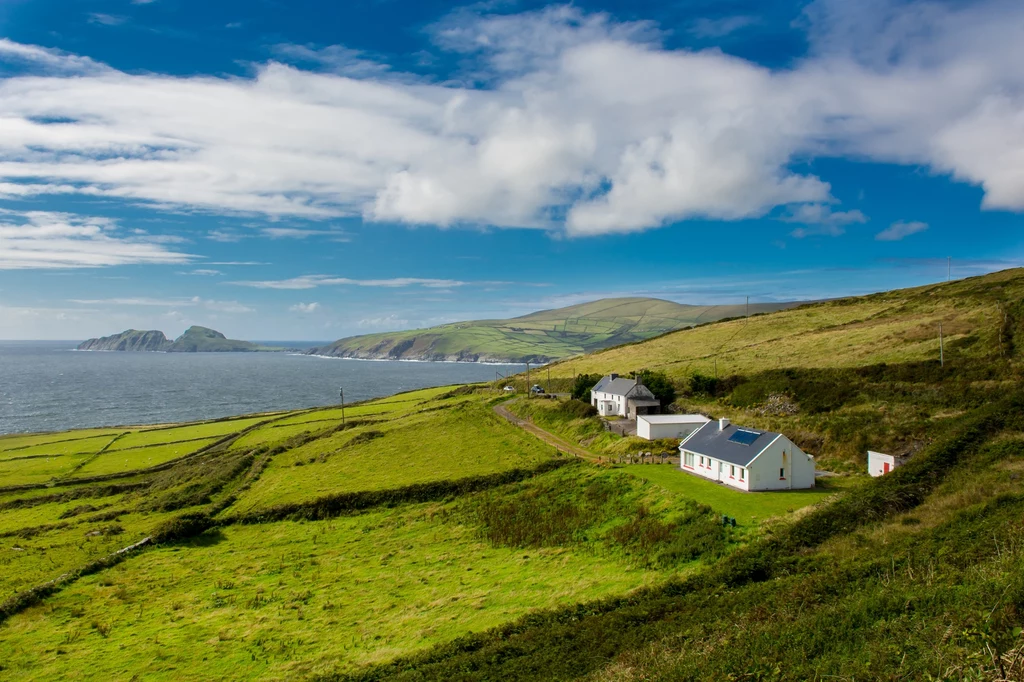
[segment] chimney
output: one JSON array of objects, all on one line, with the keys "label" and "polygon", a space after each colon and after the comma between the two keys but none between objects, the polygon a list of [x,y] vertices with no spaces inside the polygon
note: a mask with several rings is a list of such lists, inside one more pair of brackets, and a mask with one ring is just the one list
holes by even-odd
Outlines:
[{"label": "chimney", "polygon": [[617,379],[619,375],[615,373],[612,373],[609,375],[611,380],[613,380]]},{"label": "chimney", "polygon": [[719,431],[724,431],[726,427],[730,426],[730,420],[727,418],[719,418]]}]

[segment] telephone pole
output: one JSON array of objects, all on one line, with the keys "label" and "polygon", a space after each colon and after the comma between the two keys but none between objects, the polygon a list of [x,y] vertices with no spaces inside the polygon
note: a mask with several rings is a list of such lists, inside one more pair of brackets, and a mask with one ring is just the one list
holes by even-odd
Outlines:
[{"label": "telephone pole", "polygon": [[528,362],[526,363],[527,375],[527,396],[529,400],[532,396],[529,394],[533,392],[530,389],[530,363]]},{"label": "telephone pole", "polygon": [[345,424],[345,409],[344,396],[343,387],[340,387],[339,392],[340,390],[341,407],[342,413],[342,417],[343,427]]},{"label": "telephone pole", "polygon": [[547,392],[550,393],[551,391],[550,369],[550,365],[548,365],[547,368],[547,386],[545,387]]}]

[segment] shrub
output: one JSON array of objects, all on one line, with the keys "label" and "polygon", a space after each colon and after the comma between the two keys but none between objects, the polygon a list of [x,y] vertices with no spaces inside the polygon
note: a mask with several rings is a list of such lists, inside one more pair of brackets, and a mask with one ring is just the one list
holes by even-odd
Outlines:
[{"label": "shrub", "polygon": [[571,390],[571,398],[578,401],[589,402],[590,396],[590,392],[602,377],[600,374],[581,374],[576,377]]}]

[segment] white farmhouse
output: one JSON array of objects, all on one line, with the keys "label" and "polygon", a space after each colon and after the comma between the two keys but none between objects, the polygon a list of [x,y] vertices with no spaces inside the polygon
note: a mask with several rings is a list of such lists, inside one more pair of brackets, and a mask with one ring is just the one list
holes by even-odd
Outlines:
[{"label": "white farmhouse", "polygon": [[643,415],[637,417],[637,436],[648,440],[669,439],[676,439],[685,437],[710,420],[705,416],[697,414],[686,414],[684,415]]},{"label": "white farmhouse", "polygon": [[815,484],[815,465],[813,459],[782,434],[731,425],[728,419],[707,422],[683,440],[679,447],[682,470],[746,491],[758,491],[814,488]]},{"label": "white farmhouse", "polygon": [[868,471],[871,476],[876,477],[889,473],[893,469],[904,463],[904,458],[900,457],[872,451],[868,451]]},{"label": "white farmhouse", "polygon": [[619,416],[633,419],[642,414],[656,414],[660,408],[660,403],[650,390],[634,379],[627,379],[613,373],[602,378],[591,390],[591,402],[601,416]]}]

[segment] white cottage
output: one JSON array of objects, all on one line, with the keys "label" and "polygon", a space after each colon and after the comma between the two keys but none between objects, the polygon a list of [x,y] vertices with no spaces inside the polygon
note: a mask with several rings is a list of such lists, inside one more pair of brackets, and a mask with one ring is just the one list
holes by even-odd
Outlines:
[{"label": "white cottage", "polygon": [[681,467],[685,471],[746,491],[758,491],[814,488],[815,484],[815,465],[813,459],[782,434],[731,425],[727,418],[706,423],[683,440],[679,446]]},{"label": "white cottage", "polygon": [[602,378],[591,391],[591,402],[601,416],[619,416],[633,419],[642,414],[656,414],[660,409],[660,403],[649,389],[644,386],[637,380],[624,378],[616,374],[611,374]]},{"label": "white cottage", "polygon": [[669,439],[681,438],[685,437],[710,420],[705,416],[697,414],[685,414],[683,415],[642,415],[637,417],[637,436],[648,440]]},{"label": "white cottage", "polygon": [[893,469],[904,463],[904,458],[900,457],[872,451],[868,451],[868,471],[871,476],[876,477],[889,473]]}]

